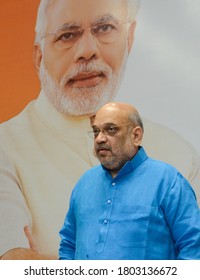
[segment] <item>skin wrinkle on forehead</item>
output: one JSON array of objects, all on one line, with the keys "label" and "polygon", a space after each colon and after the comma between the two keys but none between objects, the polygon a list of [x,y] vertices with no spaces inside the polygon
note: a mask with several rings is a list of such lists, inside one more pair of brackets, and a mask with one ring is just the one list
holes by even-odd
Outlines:
[{"label": "skin wrinkle on forehead", "polygon": [[[87,3],[86,5],[88,5],[87,12],[82,13],[78,13],[76,12],[80,10],[80,8],[77,1],[77,8],[75,5],[71,5],[71,1],[67,1],[69,2],[69,7],[70,8],[66,9],[66,13],[61,9],[62,1],[52,1],[48,6],[46,10],[46,16],[45,14],[46,22],[46,32],[44,33],[50,33],[50,31],[48,31],[48,25],[50,30],[51,30],[53,25],[58,21],[60,21],[64,20],[64,16],[66,19],[66,23],[68,23],[67,18],[65,17],[69,17],[69,23],[70,21],[75,23],[76,24],[74,25],[82,23],[80,22],[86,20],[92,23],[101,23],[102,21],[111,20],[115,20],[119,23],[119,20],[126,20],[128,15],[127,9],[124,1],[117,1],[117,3],[114,1],[105,1],[105,8],[102,9],[103,14],[104,12],[106,13],[102,15],[98,15],[98,9]],[[80,21],[73,20],[73,16],[74,17],[81,19]],[[70,14],[69,10],[72,11]],[[62,22],[60,25],[62,26]],[[55,31],[55,26],[54,29]]]},{"label": "skin wrinkle on forehead", "polygon": [[[41,37],[43,37],[45,34],[51,32],[51,28],[50,31],[47,30],[48,20],[50,21],[54,20],[57,16],[59,19],[59,13],[62,13],[62,9],[60,8],[56,15],[55,10],[59,5],[59,1],[57,0],[41,0],[40,6],[39,7],[39,11],[37,15],[37,19],[35,28],[36,34],[35,42],[39,42]],[[118,4],[122,6],[121,7],[115,10],[122,12],[123,9],[123,14],[122,18],[125,19],[125,18],[129,20],[135,20],[135,16],[138,10],[139,5],[138,4],[138,0],[118,0],[113,1],[113,3],[108,0],[105,3],[107,8],[109,2],[113,5],[114,9],[117,5]],[[49,11],[51,16],[51,9],[54,11],[52,19],[50,18],[49,20]],[[65,2],[60,2],[62,6],[67,3],[67,0],[63,1]],[[89,15],[92,16],[93,12],[88,12]],[[78,18],[81,18],[83,14],[83,12],[82,12],[80,17]],[[74,3],[79,3],[75,1],[74,1]],[[84,12],[85,10],[85,6],[83,10]],[[89,1],[89,6],[91,6]],[[96,3],[98,4],[98,0]],[[103,0],[100,1],[103,2]],[[81,0],[84,1],[86,0]],[[82,3],[84,2],[79,2]],[[73,10],[75,9],[74,7]]]},{"label": "skin wrinkle on forehead", "polygon": [[[119,19],[118,19],[112,15],[111,14],[107,14],[107,15],[100,16],[100,17],[95,20],[95,21],[91,23],[91,26],[103,23],[109,21],[115,21],[113,22],[118,23],[120,22]],[[67,22],[65,23],[61,26],[56,29],[56,32],[63,31],[65,31],[67,29],[78,28],[82,27],[80,22],[76,21],[72,22]],[[49,33],[47,34],[52,34],[50,33]]]}]

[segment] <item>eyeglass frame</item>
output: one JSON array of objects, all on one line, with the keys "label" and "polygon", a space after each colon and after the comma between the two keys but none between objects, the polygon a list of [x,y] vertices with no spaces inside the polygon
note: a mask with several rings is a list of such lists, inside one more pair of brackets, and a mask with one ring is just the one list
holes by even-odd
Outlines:
[{"label": "eyeglass frame", "polygon": [[[71,39],[75,42],[71,42],[72,44],[73,45],[66,48],[68,48],[72,47],[83,35],[85,31],[85,30],[89,28],[92,35],[96,34],[95,33],[95,29],[98,29],[98,27],[102,27],[106,25],[110,25],[111,27],[111,23],[109,23],[109,19],[110,21],[112,20],[114,21],[120,26],[124,24],[130,23],[133,21],[129,19],[125,21],[119,22],[111,17],[111,18],[104,21],[98,21],[90,26],[87,26],[83,28],[81,26],[75,25],[75,22],[72,26],[72,24],[65,24],[58,29],[54,32],[48,33],[42,36],[40,39],[41,40],[45,39],[48,36],[54,36],[58,33],[62,31],[67,31],[68,28],[70,32],[70,28],[77,28],[75,32],[79,34],[73,39]],[[60,37],[61,37],[66,33],[60,34],[55,41],[58,41]],[[103,43],[105,44],[111,44],[114,42],[109,42],[111,43]],[[98,40],[98,39],[96,36],[95,38]],[[102,43],[104,42],[100,42]]]},{"label": "eyeglass frame", "polygon": [[[98,132],[97,133],[99,134],[95,135],[94,127],[95,128],[94,126],[92,131],[88,131],[88,134],[93,136],[93,139],[96,139],[99,135],[101,133],[105,136],[114,137],[119,130],[119,128],[131,125],[135,125],[132,123],[128,123],[120,125],[112,124],[105,124],[105,127],[100,129],[101,128],[98,128]],[[110,128],[112,128],[110,127],[115,128],[115,131],[114,132],[110,132],[109,134],[108,129]],[[108,127],[107,130],[107,131],[106,130],[106,126]],[[137,126],[132,127],[134,128]],[[106,133],[105,134],[105,130],[106,132]]]}]

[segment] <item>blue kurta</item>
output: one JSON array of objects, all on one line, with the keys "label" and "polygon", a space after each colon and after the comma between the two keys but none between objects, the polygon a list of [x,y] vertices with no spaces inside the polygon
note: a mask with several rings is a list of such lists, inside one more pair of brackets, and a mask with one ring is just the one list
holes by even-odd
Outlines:
[{"label": "blue kurta", "polygon": [[116,177],[112,178],[108,171],[100,165],[91,169],[83,175],[73,190],[70,202],[70,206],[62,228],[60,232],[61,240],[59,252],[60,259],[119,259],[139,260],[152,259],[200,259],[200,213],[193,190],[187,180],[173,167],[165,163],[149,158],[142,147],[140,149],[133,159],[125,164]]}]

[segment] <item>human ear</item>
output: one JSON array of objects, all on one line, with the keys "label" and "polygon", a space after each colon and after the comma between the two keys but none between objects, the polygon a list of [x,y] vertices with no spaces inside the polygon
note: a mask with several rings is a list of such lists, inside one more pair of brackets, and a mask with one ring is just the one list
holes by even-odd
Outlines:
[{"label": "human ear", "polygon": [[42,53],[41,46],[38,44],[34,44],[33,53],[33,61],[35,68],[36,72],[39,73],[39,71],[42,59]]},{"label": "human ear", "polygon": [[128,33],[128,54],[129,54],[132,48],[132,47],[134,40],[134,34],[136,25],[136,21],[132,22],[129,28]]},{"label": "human ear", "polygon": [[90,118],[90,126],[93,126],[95,118],[95,115],[91,115]]},{"label": "human ear", "polygon": [[140,145],[142,141],[143,135],[143,131],[141,127],[139,126],[137,126],[133,128],[132,133],[132,139],[135,147],[136,145],[137,147],[140,146]]}]

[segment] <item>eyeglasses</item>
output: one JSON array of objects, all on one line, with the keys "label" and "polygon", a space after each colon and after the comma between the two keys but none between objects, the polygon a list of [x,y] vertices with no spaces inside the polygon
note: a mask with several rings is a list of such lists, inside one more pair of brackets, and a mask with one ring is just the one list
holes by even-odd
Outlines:
[{"label": "eyeglasses", "polygon": [[127,124],[117,125],[106,125],[102,128],[101,129],[97,127],[94,127],[93,130],[88,132],[90,136],[91,136],[95,139],[97,138],[100,132],[105,136],[114,136],[119,131],[121,127],[132,125],[134,124],[128,123]]},{"label": "eyeglasses", "polygon": [[41,36],[41,40],[47,37],[48,36],[53,36],[53,43],[58,47],[62,49],[67,49],[73,47],[76,42],[80,39],[86,29],[90,29],[91,34],[95,37],[98,42],[105,44],[111,44],[116,42],[119,40],[119,36],[121,31],[122,25],[129,23],[130,23],[130,20],[128,21],[123,22],[119,23],[118,21],[114,20],[108,20],[110,21],[105,21],[98,23],[95,24],[91,26],[83,28],[75,24],[66,24],[62,26],[62,27],[55,32],[46,34],[42,38]]}]

